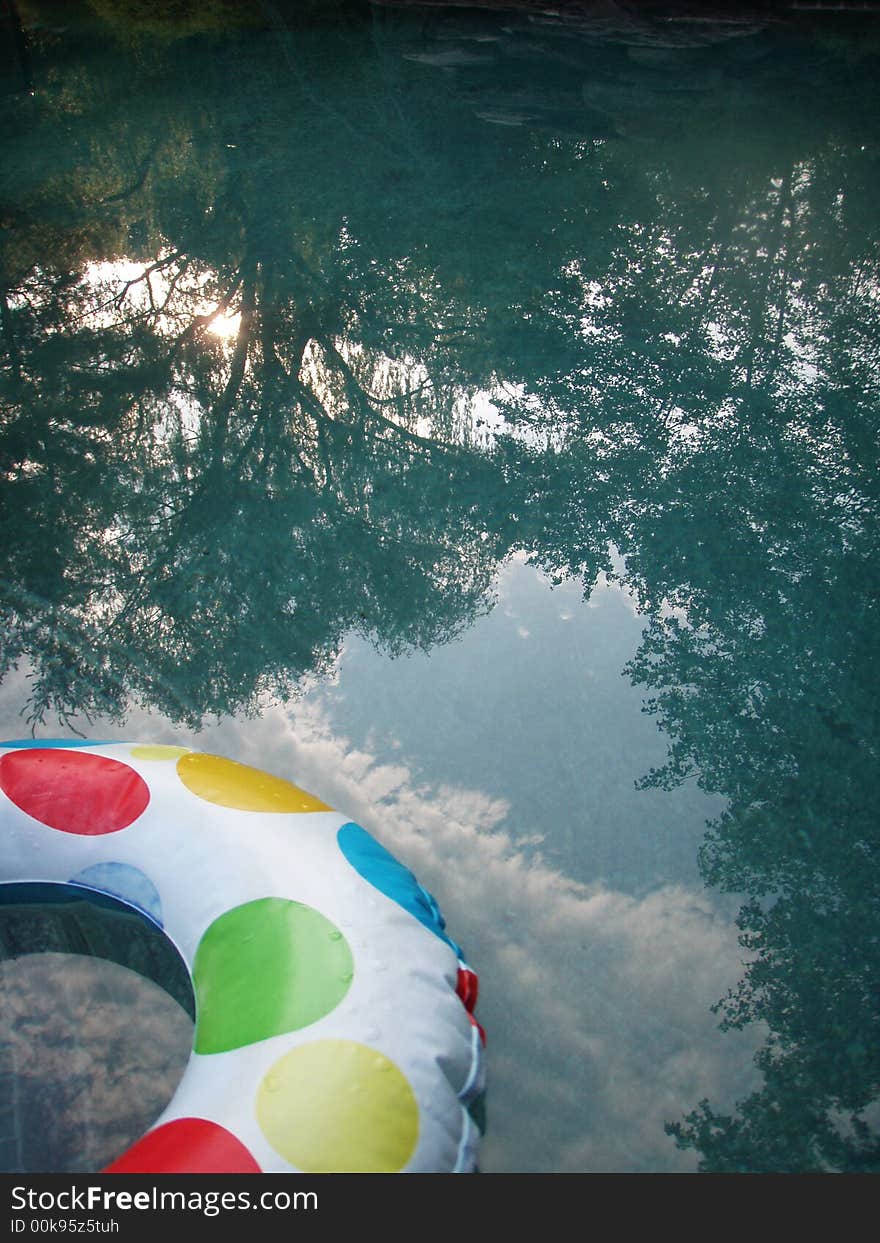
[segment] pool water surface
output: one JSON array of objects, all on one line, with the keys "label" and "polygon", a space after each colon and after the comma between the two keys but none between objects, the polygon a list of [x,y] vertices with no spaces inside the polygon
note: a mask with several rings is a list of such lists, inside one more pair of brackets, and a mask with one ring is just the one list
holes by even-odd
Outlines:
[{"label": "pool water surface", "polygon": [[[321,21],[281,4],[163,5],[23,2],[0,76],[0,452],[3,456],[0,735],[182,742],[292,779],[369,829],[434,892],[481,982],[479,1017],[488,1034],[488,1122],[480,1167],[489,1172],[865,1171],[878,1169],[878,671],[878,401],[880,397],[879,24],[867,18],[664,19],[606,6],[566,13],[349,4]],[[158,1113],[184,1066],[192,1026],[179,1005],[118,963],[58,965],[56,944],[41,960],[5,955],[0,1033],[0,1152],[5,1169],[94,1169],[148,1124],[102,1083],[102,1058],[145,1066]],[[106,1029],[98,1048],[84,1019],[100,1001]]]}]

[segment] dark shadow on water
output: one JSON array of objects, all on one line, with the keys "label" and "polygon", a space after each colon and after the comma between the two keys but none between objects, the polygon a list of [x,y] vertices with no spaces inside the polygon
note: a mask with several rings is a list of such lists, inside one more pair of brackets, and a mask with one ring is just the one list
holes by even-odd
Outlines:
[{"label": "dark shadow on water", "polygon": [[115,899],[74,886],[27,883],[0,885],[0,1168],[9,1172],[85,1172],[99,1170],[119,1155],[153,1123],[174,1092],[190,1054],[195,1003],[188,973],[178,953],[153,922]]}]

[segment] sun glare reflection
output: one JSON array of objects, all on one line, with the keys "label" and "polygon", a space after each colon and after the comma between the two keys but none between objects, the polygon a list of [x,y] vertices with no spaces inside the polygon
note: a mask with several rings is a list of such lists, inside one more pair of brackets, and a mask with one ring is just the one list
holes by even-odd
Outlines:
[{"label": "sun glare reflection", "polygon": [[217,337],[226,340],[232,339],[238,335],[241,321],[240,312],[231,314],[219,315],[212,319],[207,329],[208,332]]}]

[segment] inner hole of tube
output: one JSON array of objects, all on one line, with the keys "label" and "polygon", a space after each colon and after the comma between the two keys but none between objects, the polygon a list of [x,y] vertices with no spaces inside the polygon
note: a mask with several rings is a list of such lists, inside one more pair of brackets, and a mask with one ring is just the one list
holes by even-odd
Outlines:
[{"label": "inner hole of tube", "polygon": [[72,885],[0,884],[0,1171],[31,1173],[95,1172],[112,1162],[151,1126],[173,1095],[191,1054],[195,1008],[189,974],[176,948],[152,920],[113,898]]}]

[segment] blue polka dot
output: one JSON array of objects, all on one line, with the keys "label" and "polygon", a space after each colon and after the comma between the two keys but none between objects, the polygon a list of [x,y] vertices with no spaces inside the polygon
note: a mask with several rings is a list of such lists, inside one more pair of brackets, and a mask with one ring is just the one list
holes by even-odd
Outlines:
[{"label": "blue polka dot", "polygon": [[337,835],[338,844],[345,858],[363,879],[412,915],[425,927],[452,947],[462,959],[463,951],[445,932],[445,921],[433,896],[420,884],[412,873],[366,831],[355,823],[349,822],[340,828]]},{"label": "blue polka dot", "polygon": [[112,745],[111,740],[55,739],[41,739],[30,738],[4,741],[0,741],[0,747],[33,749],[40,748],[70,748],[74,749],[93,746]]},{"label": "blue polka dot", "polygon": [[160,896],[153,882],[140,870],[132,866],[117,862],[106,862],[93,865],[81,871],[71,878],[70,883],[86,886],[92,889],[112,895],[144,912],[161,927],[162,923],[162,912]]}]

